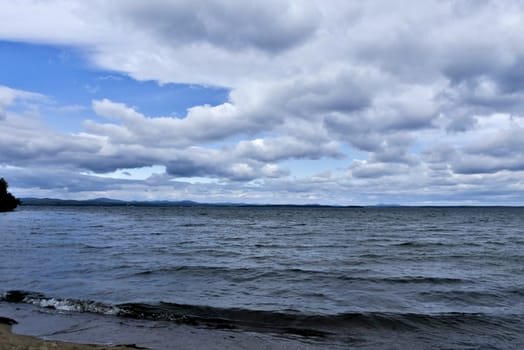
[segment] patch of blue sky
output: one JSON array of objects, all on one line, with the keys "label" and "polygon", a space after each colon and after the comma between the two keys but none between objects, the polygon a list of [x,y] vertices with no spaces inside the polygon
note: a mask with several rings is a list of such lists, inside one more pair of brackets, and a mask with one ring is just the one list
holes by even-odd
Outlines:
[{"label": "patch of blue sky", "polygon": [[[157,175],[162,175],[166,174],[166,167],[162,165],[155,165],[149,166],[136,168],[118,169],[112,172],[102,173],[86,172],[82,174],[86,175],[107,178],[122,180],[146,180],[152,176]],[[201,177],[177,177],[172,179],[169,181],[178,182],[185,182],[194,184],[201,183],[217,183],[219,180],[215,178]]]},{"label": "patch of blue sky", "polygon": [[328,157],[323,157],[319,159],[291,159],[280,162],[279,164],[282,168],[291,170],[291,176],[300,177],[323,176],[331,175],[330,176],[344,175],[354,160],[366,160],[370,157],[368,153],[354,149],[345,144],[340,146],[340,152],[343,156],[338,158]]},{"label": "patch of blue sky", "polygon": [[350,161],[347,159],[343,159],[323,158],[321,159],[291,159],[280,162],[279,165],[282,169],[287,169],[291,171],[290,176],[298,178],[316,176],[321,176],[329,174],[334,176],[338,173],[344,172],[349,167]]},{"label": "patch of blue sky", "polygon": [[143,180],[147,179],[151,176],[157,174],[164,174],[166,170],[165,166],[159,165],[153,165],[153,166],[125,169],[119,169],[115,171],[106,173],[99,173],[87,172],[83,174],[87,175],[108,178],[118,179],[133,180]]},{"label": "patch of blue sky", "polygon": [[419,140],[416,140],[409,146],[408,151],[413,154],[418,155],[419,155],[422,153],[423,153],[427,146],[423,141],[422,139],[417,139]]},{"label": "patch of blue sky", "polygon": [[344,154],[344,160],[349,164],[354,160],[368,160],[369,158],[369,153],[352,147],[347,144],[342,144],[340,150],[342,154]]},{"label": "patch of blue sky", "polygon": [[101,121],[94,113],[91,108],[92,101],[106,98],[116,102],[124,103],[149,117],[159,116],[184,117],[188,108],[199,105],[216,105],[226,102],[229,96],[229,90],[225,88],[192,85],[188,84],[159,84],[153,81],[137,81],[123,73],[98,69],[88,62],[82,51],[74,47],[23,43],[6,41],[0,41],[0,84],[15,89],[34,92],[48,96],[48,101],[41,107],[51,128],[66,131],[79,131],[83,120],[90,119]]}]

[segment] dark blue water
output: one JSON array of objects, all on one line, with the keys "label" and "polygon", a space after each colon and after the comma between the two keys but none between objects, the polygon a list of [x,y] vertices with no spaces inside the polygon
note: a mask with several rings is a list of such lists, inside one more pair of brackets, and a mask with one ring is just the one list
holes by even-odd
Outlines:
[{"label": "dark blue water", "polygon": [[423,348],[524,348],[524,208],[349,208],[105,207],[22,207],[18,211],[0,214],[0,289],[4,302],[21,302],[81,312],[109,313],[131,318],[189,323],[199,327],[231,328],[298,336],[309,342],[371,347],[386,335]]}]

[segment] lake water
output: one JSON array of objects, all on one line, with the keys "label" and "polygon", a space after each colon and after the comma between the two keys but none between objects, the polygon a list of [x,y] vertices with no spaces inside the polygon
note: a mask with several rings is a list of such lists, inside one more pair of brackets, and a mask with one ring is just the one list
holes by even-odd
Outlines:
[{"label": "lake water", "polygon": [[501,349],[524,349],[524,208],[337,208],[239,207],[23,207],[14,212],[0,214],[0,300],[4,303],[22,303],[63,310],[115,315],[138,320],[164,321],[207,328],[230,329],[288,337],[321,347],[388,348],[410,345],[414,348]]}]

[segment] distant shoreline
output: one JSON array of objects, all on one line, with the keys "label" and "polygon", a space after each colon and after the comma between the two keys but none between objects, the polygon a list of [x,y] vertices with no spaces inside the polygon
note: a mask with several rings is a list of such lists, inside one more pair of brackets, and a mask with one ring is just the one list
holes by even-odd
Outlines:
[{"label": "distant shoreline", "polygon": [[107,206],[122,207],[129,206],[152,207],[233,207],[240,208],[244,207],[251,208],[353,208],[357,209],[370,208],[466,208],[523,208],[524,206],[520,205],[411,205],[389,204],[363,205],[341,205],[309,204],[270,204],[234,203],[227,202],[219,203],[209,203],[190,201],[188,200],[174,201],[161,200],[157,201],[128,201],[106,198],[100,198],[84,200],[77,200],[50,198],[21,198],[22,205],[27,206]]},{"label": "distant shoreline", "polygon": [[133,206],[156,207],[284,207],[325,208],[365,208],[365,206],[353,205],[349,206],[339,205],[305,204],[261,204],[239,203],[204,203],[185,200],[181,201],[127,201],[105,198],[101,198],[85,200],[69,200],[49,198],[21,198],[22,205],[29,206]]}]

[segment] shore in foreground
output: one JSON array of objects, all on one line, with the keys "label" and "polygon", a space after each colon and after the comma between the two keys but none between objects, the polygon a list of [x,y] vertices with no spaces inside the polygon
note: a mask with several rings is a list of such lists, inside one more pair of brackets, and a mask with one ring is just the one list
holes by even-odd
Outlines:
[{"label": "shore in foreground", "polygon": [[11,326],[14,322],[10,319],[0,317],[0,350],[37,350],[51,349],[58,350],[101,350],[105,349],[118,350],[139,349],[138,347],[132,346],[117,346],[113,347],[109,346],[92,345],[68,343],[59,341],[48,341],[29,336],[15,334],[11,330]]},{"label": "shore in foreground", "polygon": [[[0,302],[0,321],[2,317],[6,322],[0,322],[0,350],[48,350],[73,349],[84,350],[93,349],[122,350],[126,349],[185,350],[205,349],[210,350],[234,349],[243,350],[303,350],[346,349],[348,345],[318,342],[314,339],[297,336],[285,336],[269,333],[250,332],[239,329],[213,329],[170,322],[132,319],[100,314],[59,310],[25,304]],[[18,321],[10,329],[9,320]],[[98,344],[96,346],[78,344]]]}]

